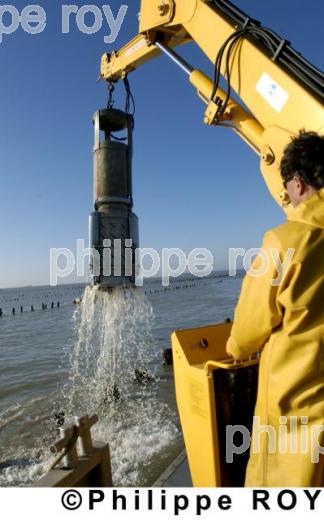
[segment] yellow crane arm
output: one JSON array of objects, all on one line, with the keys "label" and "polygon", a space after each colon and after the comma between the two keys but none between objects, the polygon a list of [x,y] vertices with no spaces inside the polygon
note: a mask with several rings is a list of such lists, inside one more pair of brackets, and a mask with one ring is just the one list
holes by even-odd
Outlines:
[{"label": "yellow crane arm", "polygon": [[[279,204],[289,210],[287,195],[282,186],[279,168],[283,150],[290,138],[301,129],[324,131],[324,110],[323,103],[324,89],[323,74],[294,51],[287,42],[251,19],[227,0],[141,0],[139,35],[117,52],[103,55],[101,62],[101,77],[108,81],[115,82],[146,62],[163,52],[177,62],[188,75],[190,81],[206,104],[205,124],[231,126],[260,156],[262,174],[272,195]],[[240,99],[242,105],[220,88],[218,84],[201,71],[190,66],[175,53],[175,47],[191,41],[195,42],[215,65],[215,69],[225,78]]]}]

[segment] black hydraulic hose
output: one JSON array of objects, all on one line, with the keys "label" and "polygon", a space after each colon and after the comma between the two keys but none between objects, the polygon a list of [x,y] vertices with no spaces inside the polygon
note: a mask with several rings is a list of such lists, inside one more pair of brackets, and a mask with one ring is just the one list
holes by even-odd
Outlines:
[{"label": "black hydraulic hose", "polygon": [[[231,21],[245,25],[248,21],[248,25],[253,26],[260,28],[268,34],[272,36],[276,45],[280,44],[282,40],[275,32],[269,29],[266,29],[261,26],[260,22],[250,19],[248,16],[227,0],[212,0],[215,6],[222,10],[227,16],[231,18]],[[308,68],[310,68],[319,75],[320,78],[323,79],[323,73],[317,68],[312,64],[305,59],[301,54],[296,51],[290,46],[289,42],[287,42],[287,47],[289,51],[296,59],[304,64]]]},{"label": "black hydraulic hose", "polygon": [[[256,20],[251,19],[247,15],[228,0],[211,0],[213,6],[225,16],[234,25],[239,25],[242,29],[249,28],[246,32],[246,36],[250,37],[263,47],[269,52],[271,58],[275,60],[286,69],[311,91],[322,99],[324,98],[324,73],[308,61],[298,52],[292,48],[289,42],[285,41],[281,38],[272,30],[265,28]],[[276,51],[282,46],[281,52],[275,57]]]},{"label": "black hydraulic hose", "polygon": [[221,65],[223,57],[225,51],[227,46],[231,41],[236,43],[246,31],[242,30],[234,33],[225,41],[218,53],[216,59],[215,64],[215,68],[214,85],[211,97],[211,99],[213,99],[216,93],[219,84],[221,72]]}]

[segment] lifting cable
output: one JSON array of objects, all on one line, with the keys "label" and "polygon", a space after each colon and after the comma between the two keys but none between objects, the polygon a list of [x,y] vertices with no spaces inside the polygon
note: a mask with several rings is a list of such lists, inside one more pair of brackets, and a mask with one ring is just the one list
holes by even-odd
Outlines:
[{"label": "lifting cable", "polygon": [[[123,79],[123,81],[126,93],[125,109],[125,113],[132,116],[132,130],[134,130],[134,118],[136,110],[135,101],[134,97],[131,90],[129,81],[127,75]],[[107,109],[112,109],[114,105],[113,95],[115,88],[113,81],[108,81],[108,96]],[[118,141],[125,141],[127,140],[126,136],[121,138],[111,134],[114,139]]]}]

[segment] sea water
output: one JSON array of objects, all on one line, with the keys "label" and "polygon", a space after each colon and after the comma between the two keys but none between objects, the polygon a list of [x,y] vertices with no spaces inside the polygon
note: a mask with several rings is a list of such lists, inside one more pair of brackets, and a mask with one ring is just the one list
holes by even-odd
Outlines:
[{"label": "sea water", "polygon": [[143,470],[154,456],[159,454],[178,434],[176,414],[165,403],[160,401],[155,392],[160,379],[156,371],[158,352],[154,349],[153,326],[153,308],[143,290],[132,288],[104,291],[96,287],[86,287],[81,308],[74,318],[78,324],[77,341],[71,355],[69,379],[64,390],[64,400],[67,416],[99,414],[100,421],[93,429],[93,435],[96,439],[109,442],[110,448],[114,481],[121,485],[140,483]]},{"label": "sea water", "polygon": [[[170,334],[175,329],[217,323],[232,315],[241,284],[241,278],[231,278],[221,274],[214,278],[190,281],[185,278],[173,282],[169,288],[163,288],[159,280],[150,281],[143,289],[121,289],[105,293],[96,289],[78,286],[0,290],[0,306],[6,311],[0,321],[0,485],[28,485],[46,472],[53,458],[48,448],[57,438],[55,415],[64,412],[66,422],[75,415],[98,413],[100,420],[92,429],[93,438],[110,443],[114,485],[133,486],[151,485],[183,447],[181,432],[176,409],[172,368],[162,364],[162,350],[170,346]],[[18,305],[22,300],[26,308],[34,300],[35,311],[12,315],[10,311],[12,304]],[[61,307],[43,311],[37,303],[60,299]],[[73,305],[73,300],[81,295],[84,290],[82,306]]]}]

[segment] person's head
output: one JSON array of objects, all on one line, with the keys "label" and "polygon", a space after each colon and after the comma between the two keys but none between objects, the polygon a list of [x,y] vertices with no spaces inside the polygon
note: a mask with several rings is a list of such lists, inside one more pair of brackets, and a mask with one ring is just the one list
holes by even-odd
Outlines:
[{"label": "person's head", "polygon": [[283,184],[289,195],[292,205],[295,207],[306,200],[318,190],[324,187],[324,137],[314,132],[309,132],[301,131],[298,136],[292,139],[285,149],[281,162],[281,175],[283,180]]}]

